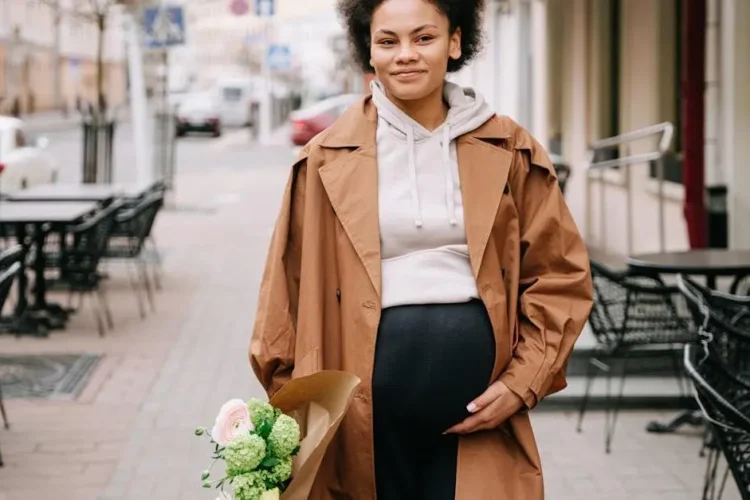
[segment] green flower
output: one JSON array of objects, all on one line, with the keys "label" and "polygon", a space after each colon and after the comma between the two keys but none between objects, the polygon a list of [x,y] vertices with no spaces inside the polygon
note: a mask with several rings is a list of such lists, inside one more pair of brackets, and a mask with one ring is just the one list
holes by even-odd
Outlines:
[{"label": "green flower", "polygon": [[269,479],[274,486],[280,485],[292,477],[292,470],[293,466],[292,457],[286,457],[288,458],[280,459],[279,463],[271,468],[269,472]]},{"label": "green flower", "polygon": [[232,480],[232,488],[233,486],[235,500],[260,500],[266,489],[264,481],[262,476],[261,471],[257,471],[235,476]]},{"label": "green flower", "polygon": [[247,435],[231,442],[224,450],[224,458],[226,462],[227,475],[235,476],[252,471],[258,467],[266,456],[266,443],[260,436],[254,435]]},{"label": "green flower", "polygon": [[286,415],[280,415],[274,424],[268,439],[269,450],[274,457],[281,458],[287,458],[293,453],[299,444],[300,440],[300,431],[299,426],[293,418]]},{"label": "green flower", "polygon": [[271,427],[276,419],[275,409],[268,403],[256,398],[248,400],[248,408],[251,420],[256,429],[261,429],[265,426]]}]

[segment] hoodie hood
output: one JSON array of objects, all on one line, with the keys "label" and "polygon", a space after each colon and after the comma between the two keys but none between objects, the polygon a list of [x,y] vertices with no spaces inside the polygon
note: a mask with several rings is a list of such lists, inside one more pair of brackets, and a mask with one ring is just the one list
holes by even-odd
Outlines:
[{"label": "hoodie hood", "polygon": [[465,88],[451,82],[444,82],[444,98],[449,107],[445,122],[433,131],[428,130],[405,113],[389,100],[386,95],[384,86],[377,80],[373,80],[370,85],[373,103],[378,111],[378,117],[383,120],[407,143],[408,153],[408,165],[414,224],[418,227],[422,227],[422,217],[417,182],[416,143],[430,139],[439,134],[442,138],[442,164],[445,180],[446,202],[451,226],[457,225],[456,210],[454,196],[455,183],[451,170],[451,143],[458,137],[478,128],[495,115],[481,95],[470,88]]}]

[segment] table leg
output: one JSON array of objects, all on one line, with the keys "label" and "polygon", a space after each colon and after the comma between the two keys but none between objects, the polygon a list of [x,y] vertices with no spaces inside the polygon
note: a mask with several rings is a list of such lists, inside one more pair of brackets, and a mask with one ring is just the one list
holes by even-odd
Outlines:
[{"label": "table leg", "polygon": [[28,283],[25,273],[25,264],[30,244],[27,241],[26,228],[24,224],[18,224],[16,227],[16,236],[18,241],[22,248],[22,253],[21,260],[22,268],[17,280],[18,300],[15,313],[19,317],[25,313],[28,303],[26,295]]},{"label": "table leg", "polygon": [[17,278],[18,300],[13,318],[6,324],[2,324],[2,330],[18,334],[45,336],[48,334],[47,329],[39,320],[32,315],[28,304],[27,296],[28,282],[25,272],[25,268],[26,260],[30,246],[27,236],[25,224],[16,224],[16,236],[18,241],[22,248],[22,254],[21,259],[22,269]]},{"label": "table leg", "polygon": [[45,275],[46,262],[44,248],[46,238],[46,234],[40,225],[35,229],[35,244],[37,249],[36,256],[34,263],[35,279],[36,279],[34,292],[35,298],[33,309],[36,313],[42,316],[50,328],[56,329],[64,327],[67,320],[67,314],[58,306],[53,306],[47,303],[46,296],[47,289]]}]

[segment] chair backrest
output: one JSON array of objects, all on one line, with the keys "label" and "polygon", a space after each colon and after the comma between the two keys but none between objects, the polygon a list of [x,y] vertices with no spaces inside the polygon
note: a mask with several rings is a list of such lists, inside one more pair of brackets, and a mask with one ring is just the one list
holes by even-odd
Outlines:
[{"label": "chair backrest", "polygon": [[22,270],[23,265],[20,261],[16,261],[0,272],[0,310],[1,312],[6,302],[15,279]]},{"label": "chair backrest", "polygon": [[68,227],[67,233],[72,236],[73,243],[66,249],[61,270],[62,274],[81,273],[91,274],[95,272],[102,257],[106,251],[108,239],[114,224],[116,214],[122,206],[123,202],[119,200],[112,203],[87,220],[75,226]]},{"label": "chair backrest", "polygon": [[656,277],[618,272],[599,262],[591,260],[594,294],[594,303],[589,319],[592,331],[598,341],[616,345],[627,333],[656,331],[663,333],[684,333],[690,331],[692,323],[690,315],[676,287],[666,286],[663,281]]},{"label": "chair backrest", "polygon": [[704,287],[684,276],[680,275],[677,282],[677,286],[685,297],[696,324],[714,362],[731,376],[743,381],[750,387],[750,297],[735,296],[711,290]]},{"label": "chair backrest", "polygon": [[131,244],[141,248],[145,240],[150,234],[157,215],[163,205],[164,197],[163,192],[155,192],[148,195],[139,202],[136,206],[121,213],[117,217],[117,224],[120,229],[118,236],[124,235],[132,239]]},{"label": "chair backrest", "polygon": [[0,270],[5,269],[9,267],[16,262],[20,262],[23,257],[23,247],[20,245],[14,245],[3,251],[0,255]]},{"label": "chair backrest", "polygon": [[164,191],[160,190],[152,193],[143,201],[143,224],[141,236],[145,239],[151,234],[157,215],[164,205]]}]

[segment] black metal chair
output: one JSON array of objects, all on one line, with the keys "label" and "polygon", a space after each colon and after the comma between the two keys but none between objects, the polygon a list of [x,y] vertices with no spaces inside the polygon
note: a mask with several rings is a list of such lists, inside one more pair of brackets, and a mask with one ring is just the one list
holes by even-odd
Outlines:
[{"label": "black metal chair", "polygon": [[[20,245],[14,245],[9,247],[0,253],[0,272],[5,271],[18,262],[20,266],[18,273],[24,272],[23,265],[23,247]],[[6,296],[2,297],[2,305],[0,305],[0,332],[11,332],[15,330],[14,326],[17,320],[13,315],[9,316],[2,316],[2,311],[9,299],[12,291],[12,287],[8,289]]]},{"label": "black metal chair", "polygon": [[[687,384],[683,384],[683,370],[680,357],[682,348],[685,344],[697,340],[697,335],[691,327],[692,318],[678,289],[672,286],[667,286],[658,278],[617,272],[600,263],[592,260],[591,265],[594,289],[594,303],[589,320],[592,331],[597,343],[595,356],[591,358],[587,369],[585,392],[579,411],[577,430],[581,432],[593,382],[598,371],[605,371],[607,376],[607,399],[605,419],[605,451],[609,454],[624,390],[625,380],[628,374],[628,363],[631,358],[646,355],[669,356],[673,364],[673,369],[682,393],[687,395]],[[622,362],[617,400],[612,404],[611,382],[614,362]]]},{"label": "black metal chair", "polygon": [[[0,272],[0,309],[1,311],[8,297],[15,279],[22,270],[22,266],[19,253],[16,257],[16,261],[11,264]],[[2,387],[2,380],[0,380],[0,414],[3,420],[3,425],[5,429],[9,429],[9,424],[3,398]],[[0,263],[3,258],[9,259],[8,252],[4,252],[0,259]],[[1,452],[0,454],[0,467],[4,465]]]},{"label": "black metal chair", "polygon": [[[750,297],[722,293],[708,289],[683,276],[678,276],[678,286],[686,298],[702,340],[703,350],[697,347],[686,352],[685,360],[686,368],[693,382],[704,417],[710,423],[702,451],[709,449],[704,487],[703,498],[721,498],[730,469],[745,500],[750,498]],[[728,465],[717,494],[717,473],[719,458],[723,452]]]},{"label": "black metal chair", "polygon": [[79,293],[82,300],[84,295],[96,293],[98,300],[98,306],[95,311],[99,333],[102,337],[105,331],[103,315],[109,328],[113,328],[113,320],[104,289],[101,285],[102,277],[99,271],[99,265],[106,252],[109,237],[115,222],[115,218],[122,205],[122,201],[116,201],[111,204],[80,224],[66,228],[65,234],[65,244],[60,252],[59,271],[59,278],[50,283],[50,288],[68,290],[72,299],[72,294]]},{"label": "black metal chair", "polygon": [[[148,273],[148,261],[144,253],[145,244],[150,234],[159,211],[163,205],[164,197],[163,192],[154,192],[142,199],[135,207],[121,211],[117,216],[115,225],[109,239],[106,253],[104,257],[106,261],[122,261],[134,264],[136,275],[140,275],[140,284],[145,291],[150,305],[154,309],[154,297]],[[136,294],[141,317],[145,317],[145,310],[139,289],[137,276],[135,277],[129,272],[131,284]],[[155,280],[158,284],[158,274],[155,269],[154,274]]]}]

